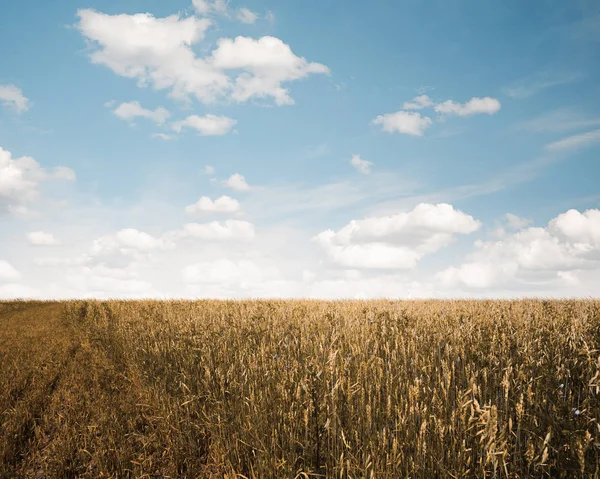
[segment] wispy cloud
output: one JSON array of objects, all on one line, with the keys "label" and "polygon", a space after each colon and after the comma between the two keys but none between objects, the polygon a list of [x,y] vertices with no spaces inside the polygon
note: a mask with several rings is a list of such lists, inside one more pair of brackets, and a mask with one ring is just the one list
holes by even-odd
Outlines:
[{"label": "wispy cloud", "polygon": [[305,153],[303,154],[304,158],[309,159],[313,159],[322,157],[330,154],[331,150],[330,146],[326,143],[321,143],[316,145],[310,146],[305,149]]},{"label": "wispy cloud", "polygon": [[600,129],[577,135],[574,135],[546,145],[545,149],[552,152],[556,151],[576,149],[587,146],[596,142],[600,141]]},{"label": "wispy cloud", "polygon": [[493,172],[487,177],[473,183],[469,183],[439,190],[424,191],[379,201],[375,199],[368,209],[363,209],[367,214],[374,215],[392,214],[399,210],[413,207],[419,203],[455,203],[472,198],[494,194],[513,187],[519,184],[526,183],[534,179],[543,171],[551,165],[561,161],[561,157],[557,155],[545,155],[533,160],[527,161],[500,171]]},{"label": "wispy cloud", "polygon": [[0,85],[0,104],[14,109],[17,113],[21,113],[28,110],[30,106],[30,100],[24,96],[22,90],[13,84],[7,85]]},{"label": "wispy cloud", "polygon": [[167,134],[161,133],[155,133],[151,135],[152,138],[166,140],[164,141],[172,140],[173,138],[173,136]]},{"label": "wispy cloud", "polygon": [[584,128],[594,127],[600,125],[600,116],[591,116],[578,113],[568,109],[559,109],[523,122],[517,123],[514,128],[520,130],[540,132],[562,132]]},{"label": "wispy cloud", "polygon": [[238,10],[236,14],[236,18],[240,21],[247,24],[254,24],[258,18],[258,15],[254,12],[250,10],[247,8],[243,7]]},{"label": "wispy cloud", "polygon": [[557,86],[572,83],[582,78],[583,74],[570,72],[563,74],[552,74],[544,73],[533,75],[516,82],[513,86],[505,88],[505,93],[510,97],[516,99],[521,99],[530,97],[546,89]]},{"label": "wispy cloud", "polygon": [[244,204],[255,219],[268,220],[284,219],[288,221],[300,217],[314,219],[316,213],[323,215],[344,210],[352,210],[353,214],[361,213],[367,203],[396,199],[407,196],[414,195],[420,185],[417,181],[408,179],[403,172],[380,171],[365,175],[361,175],[348,180],[344,179],[315,185],[309,185],[297,183],[276,184],[270,185],[247,200]]},{"label": "wispy cloud", "polygon": [[584,11],[581,19],[566,25],[562,25],[554,28],[550,31],[554,34],[558,33],[572,41],[591,42],[596,42],[600,41],[600,12],[597,7],[597,2],[592,2],[596,4],[593,9],[584,9]]},{"label": "wispy cloud", "polygon": [[361,159],[360,155],[353,155],[351,161],[350,159],[350,164],[359,172],[363,174],[370,174],[373,163],[367,160]]}]

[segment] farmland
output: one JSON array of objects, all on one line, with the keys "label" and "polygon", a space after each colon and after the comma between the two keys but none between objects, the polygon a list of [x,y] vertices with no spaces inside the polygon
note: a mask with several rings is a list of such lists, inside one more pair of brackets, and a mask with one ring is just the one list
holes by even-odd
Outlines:
[{"label": "farmland", "polygon": [[0,301],[0,477],[50,477],[405,478],[457,478],[600,477],[600,300],[442,301],[327,301],[291,300],[229,301],[92,301]]}]

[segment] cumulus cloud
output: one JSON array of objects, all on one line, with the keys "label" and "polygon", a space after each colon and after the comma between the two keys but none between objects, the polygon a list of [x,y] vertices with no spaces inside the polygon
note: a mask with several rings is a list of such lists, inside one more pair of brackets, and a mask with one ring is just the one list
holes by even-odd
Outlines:
[{"label": "cumulus cloud", "polygon": [[45,179],[58,180],[62,180],[73,181],[77,178],[74,172],[71,168],[60,166],[55,168],[50,172],[45,173]]},{"label": "cumulus cloud", "polygon": [[[157,18],[149,14],[129,14],[110,15],[87,9],[79,9],[77,28],[87,40],[92,48],[90,59],[93,63],[106,66],[119,75],[137,80],[140,87],[151,86],[158,90],[169,90],[172,97],[186,101],[193,94],[200,102],[209,103],[225,97],[241,103],[256,98],[272,98],[277,105],[294,104],[284,83],[304,78],[312,74],[329,74],[329,69],[324,65],[308,61],[294,54],[289,46],[276,37],[266,36],[256,39],[239,36],[235,39],[221,38],[209,56],[203,58],[196,55],[193,47],[202,40],[211,23],[209,19],[191,16],[186,18],[174,15],[163,18]],[[193,3],[199,13],[227,8],[225,2],[210,2],[198,0]]]},{"label": "cumulus cloud", "polygon": [[206,15],[211,13],[215,13],[225,15],[228,13],[228,0],[192,0],[192,3],[196,12],[202,15]]},{"label": "cumulus cloud", "polygon": [[469,288],[484,288],[500,286],[514,288],[524,287],[539,284],[554,284],[558,285],[575,284],[578,272],[586,270],[600,270],[600,210],[591,209],[581,213],[576,210],[570,210],[549,221],[546,227],[529,227],[504,237],[498,241],[475,241],[475,249],[463,264],[456,267],[451,267],[438,273],[435,277],[447,286],[465,286]]},{"label": "cumulus cloud", "polygon": [[248,8],[242,7],[244,8],[241,8],[237,11],[236,18],[240,21],[247,24],[254,24],[258,18],[258,15],[254,12],[248,9]]},{"label": "cumulus cloud", "polygon": [[96,254],[102,251],[111,250],[125,250],[148,251],[158,248],[161,244],[160,240],[146,233],[137,230],[133,228],[127,228],[117,232],[116,234],[104,236],[94,241],[91,251],[92,254]]},{"label": "cumulus cloud", "polygon": [[4,260],[0,260],[0,281],[8,281],[17,279],[21,277],[21,275],[8,261]]},{"label": "cumulus cloud", "polygon": [[203,136],[216,136],[223,135],[229,132],[237,122],[237,121],[225,116],[219,116],[211,114],[208,114],[201,117],[197,115],[188,116],[185,120],[174,122],[172,125],[172,129],[177,132],[180,133],[184,127],[195,129]]},{"label": "cumulus cloud", "polygon": [[469,262],[463,264],[458,267],[450,267],[436,274],[436,278],[446,286],[454,286],[461,284],[470,288],[488,288],[493,285],[496,278],[500,275],[508,275],[514,273],[513,265],[509,264],[494,267],[488,263]]},{"label": "cumulus cloud", "polygon": [[600,248],[600,210],[596,209],[591,209],[581,213],[575,209],[571,209],[564,213],[559,215],[549,222],[549,230],[556,235],[574,243],[585,244],[595,248]]},{"label": "cumulus cloud", "polygon": [[14,283],[7,283],[9,284],[0,285],[0,299],[31,298],[38,297],[39,293],[34,289],[26,285]]},{"label": "cumulus cloud", "polygon": [[375,125],[380,125],[385,132],[392,133],[396,132],[414,136],[423,136],[426,129],[432,125],[432,120],[428,117],[422,117],[420,113],[403,111],[396,112],[377,116],[371,123]]},{"label": "cumulus cloud", "polygon": [[120,119],[131,122],[137,118],[146,118],[151,120],[160,125],[164,124],[170,116],[170,112],[166,109],[162,107],[159,107],[154,110],[144,109],[138,101],[133,101],[128,103],[122,103],[112,112]]},{"label": "cumulus cloud", "polygon": [[102,264],[114,268],[122,268],[127,266],[133,261],[139,261],[148,259],[153,251],[168,249],[174,247],[168,238],[157,238],[151,235],[133,228],[127,228],[121,230],[116,233],[103,236],[93,241],[85,262],[88,264]]},{"label": "cumulus cloud", "polygon": [[206,196],[201,197],[195,204],[190,205],[185,208],[185,212],[190,215],[194,215],[210,213],[236,213],[240,211],[240,205],[238,201],[228,196],[224,195],[214,200]]},{"label": "cumulus cloud", "polygon": [[434,111],[439,114],[463,116],[464,117],[479,114],[486,114],[491,115],[499,111],[501,107],[500,103],[497,99],[489,97],[480,98],[474,97],[463,104],[448,100],[441,103],[435,104],[429,96],[424,94],[415,97],[409,102],[403,103],[403,110],[378,116],[370,123],[376,125],[380,125],[384,131],[391,133],[396,132],[416,136],[423,136],[426,129],[432,125],[433,121],[430,117],[421,115],[421,113],[407,110],[419,110],[433,107]]},{"label": "cumulus cloud", "polygon": [[452,114],[465,117],[480,114],[486,114],[491,115],[498,112],[501,108],[501,104],[497,99],[489,97],[480,98],[474,97],[463,104],[448,100],[436,105],[434,109],[437,113],[446,114]]},{"label": "cumulus cloud", "polygon": [[303,270],[302,271],[302,281],[306,283],[308,283],[312,282],[316,278],[316,274],[309,270],[305,269]]},{"label": "cumulus cloud", "polygon": [[160,139],[163,140],[168,141],[173,139],[173,137],[174,136],[163,133],[154,133],[153,135],[152,133],[152,138]]},{"label": "cumulus cloud", "polygon": [[42,168],[39,163],[30,157],[13,158],[10,152],[0,147],[0,214],[11,212],[16,214],[27,211],[26,205],[34,201],[39,195],[38,188],[41,182],[53,180],[75,180],[75,173],[68,167],[59,167],[49,170]]},{"label": "cumulus cloud", "polygon": [[215,169],[213,166],[209,165],[205,165],[204,168],[204,174],[211,175],[215,173]]},{"label": "cumulus cloud", "polygon": [[0,85],[0,103],[4,106],[11,108],[17,112],[17,113],[21,113],[28,110],[30,106],[30,100],[24,96],[22,90],[15,85],[11,84],[6,85]]},{"label": "cumulus cloud", "polygon": [[509,228],[514,229],[521,229],[527,226],[532,223],[532,220],[530,219],[520,217],[511,213],[506,213],[505,218],[506,222]]},{"label": "cumulus cloud", "polygon": [[360,155],[353,155],[351,161],[350,159],[350,164],[358,171],[363,174],[370,174],[371,170],[372,162],[365,160],[361,159]]},{"label": "cumulus cloud", "polygon": [[46,246],[55,245],[59,244],[55,237],[50,233],[45,232],[41,231],[34,231],[36,232],[31,232],[27,234],[27,239],[30,245]]},{"label": "cumulus cloud", "polygon": [[334,263],[351,268],[402,269],[412,269],[424,255],[433,253],[451,242],[455,234],[469,234],[480,228],[480,222],[447,204],[431,204],[421,203],[409,212],[390,216],[365,218],[361,220],[354,220],[337,232],[327,230],[320,233],[312,239],[319,244]]},{"label": "cumulus cloud", "polygon": [[261,98],[272,97],[277,105],[290,105],[295,102],[289,95],[289,91],[281,85],[285,82],[302,79],[312,74],[329,74],[329,69],[325,65],[309,62],[304,58],[296,56],[289,46],[276,37],[266,36],[256,39],[239,36],[234,39],[222,38],[217,43],[217,47],[212,53],[210,60],[211,64],[222,70],[243,70],[244,72],[238,75],[232,87],[231,96],[235,101],[244,102],[252,98]]},{"label": "cumulus cloud", "polygon": [[176,239],[183,238],[187,238],[210,241],[222,241],[226,240],[237,241],[249,241],[255,238],[255,230],[253,224],[245,221],[233,220],[227,220],[223,222],[215,221],[208,223],[186,223],[183,228],[173,233],[169,233],[167,237]]},{"label": "cumulus cloud", "polygon": [[95,266],[85,266],[75,271],[69,272],[66,276],[66,282],[72,289],[80,293],[80,295],[92,297],[143,297],[149,294],[152,287],[151,283],[136,278],[136,274],[119,269],[109,268],[103,265],[97,265]]},{"label": "cumulus cloud", "polygon": [[212,262],[204,262],[193,264],[183,268],[182,275],[184,281],[190,283],[238,283],[242,282],[259,283],[265,279],[261,267],[249,260],[245,260],[233,261],[229,259],[220,259]]},{"label": "cumulus cloud", "polygon": [[245,179],[242,175],[238,173],[233,173],[227,180],[223,181],[223,185],[227,187],[236,191],[247,191],[253,188],[247,183]]},{"label": "cumulus cloud", "polygon": [[74,266],[83,265],[90,259],[89,255],[84,254],[76,257],[69,258],[54,256],[42,257],[34,258],[33,263],[37,266],[47,267],[64,266]]},{"label": "cumulus cloud", "polygon": [[420,95],[413,98],[412,102],[405,102],[402,108],[405,110],[417,110],[433,106],[434,104],[430,97],[427,95]]},{"label": "cumulus cloud", "polygon": [[584,147],[597,142],[600,141],[600,129],[580,134],[574,135],[546,145],[545,149],[551,152],[567,150],[573,150]]}]

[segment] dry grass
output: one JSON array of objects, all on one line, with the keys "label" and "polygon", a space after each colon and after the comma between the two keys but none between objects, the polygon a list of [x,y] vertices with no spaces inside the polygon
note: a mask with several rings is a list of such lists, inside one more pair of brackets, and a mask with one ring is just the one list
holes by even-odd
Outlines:
[{"label": "dry grass", "polygon": [[62,303],[0,302],[0,477],[181,477],[274,478],[523,478],[536,477],[599,478],[600,470],[600,301],[352,301],[326,302],[300,301],[75,301]]}]

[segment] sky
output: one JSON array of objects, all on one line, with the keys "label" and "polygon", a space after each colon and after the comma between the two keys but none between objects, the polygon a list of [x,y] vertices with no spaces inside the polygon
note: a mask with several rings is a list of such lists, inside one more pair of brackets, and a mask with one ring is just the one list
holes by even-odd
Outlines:
[{"label": "sky", "polygon": [[6,0],[0,8],[0,298],[260,298],[264,297],[351,298],[454,298],[597,297],[600,280],[600,5],[594,0],[487,1],[475,0],[331,1],[217,0],[66,0],[55,2]]}]

